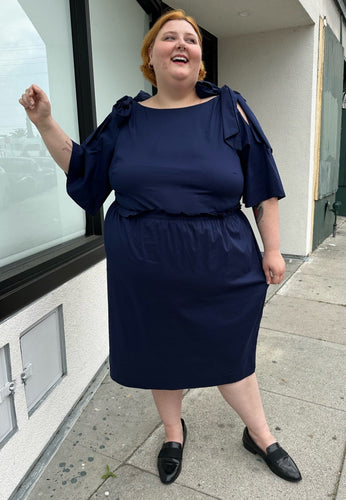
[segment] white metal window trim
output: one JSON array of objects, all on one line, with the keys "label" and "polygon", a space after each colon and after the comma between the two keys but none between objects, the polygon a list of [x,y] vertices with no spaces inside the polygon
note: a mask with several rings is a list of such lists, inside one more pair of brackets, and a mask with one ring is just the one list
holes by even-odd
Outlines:
[{"label": "white metal window trim", "polygon": [[17,424],[14,401],[14,397],[15,383],[12,379],[10,360],[10,353],[9,344],[7,344],[0,349],[0,429],[0,447],[1,449],[17,430]]}]

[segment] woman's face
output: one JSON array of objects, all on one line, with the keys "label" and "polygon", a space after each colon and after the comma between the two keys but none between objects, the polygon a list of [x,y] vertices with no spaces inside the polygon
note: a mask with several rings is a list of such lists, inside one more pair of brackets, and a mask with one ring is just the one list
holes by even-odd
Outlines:
[{"label": "woman's face", "polygon": [[153,45],[149,50],[150,63],[153,65],[158,87],[163,83],[173,83],[176,81],[187,81],[193,83],[197,82],[202,58],[201,48],[197,34],[191,24],[184,20],[171,20],[164,24],[158,33]]}]

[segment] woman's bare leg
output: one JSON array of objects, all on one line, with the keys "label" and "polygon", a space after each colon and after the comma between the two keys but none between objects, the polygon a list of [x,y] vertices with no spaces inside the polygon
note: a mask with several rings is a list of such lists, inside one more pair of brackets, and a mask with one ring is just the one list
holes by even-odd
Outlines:
[{"label": "woman's bare leg", "polygon": [[165,442],[173,441],[183,443],[183,431],[181,421],[181,414],[182,404],[183,390],[152,390],[153,397],[165,428]]},{"label": "woman's bare leg", "polygon": [[264,451],[268,446],[276,441],[269,429],[265,416],[260,394],[256,375],[255,373],[237,382],[219,386],[218,387],[223,397],[238,414],[248,428],[250,435],[258,446]]}]

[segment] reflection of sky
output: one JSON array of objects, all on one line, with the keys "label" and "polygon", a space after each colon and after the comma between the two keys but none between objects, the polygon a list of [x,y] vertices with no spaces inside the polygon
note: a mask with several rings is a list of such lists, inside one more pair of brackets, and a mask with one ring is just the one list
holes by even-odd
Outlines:
[{"label": "reflection of sky", "polygon": [[0,111],[0,136],[8,133],[17,128],[25,128],[25,113],[18,100],[27,87],[34,83],[38,84],[48,95],[48,75],[45,45],[30,20],[16,0],[0,0]]}]

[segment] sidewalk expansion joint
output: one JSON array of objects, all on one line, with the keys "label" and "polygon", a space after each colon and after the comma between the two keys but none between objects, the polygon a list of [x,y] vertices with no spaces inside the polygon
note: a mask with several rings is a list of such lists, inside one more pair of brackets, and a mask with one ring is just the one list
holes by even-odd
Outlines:
[{"label": "sidewalk expansion joint", "polygon": [[274,394],[280,396],[298,401],[315,405],[324,408],[343,413],[346,413],[346,408],[345,410],[331,406],[306,399],[304,399],[294,396],[285,394],[270,390],[260,387],[260,392],[265,392],[269,394]]},{"label": "sidewalk expansion joint", "polygon": [[[320,338],[312,337],[301,334],[296,332],[292,332],[264,326],[260,326],[260,330],[266,330],[274,332],[279,333],[290,335],[303,338],[305,339],[309,339],[312,341],[322,342],[326,344],[331,344],[333,345],[340,346],[346,349],[346,345],[345,344],[341,344],[333,341]],[[259,340],[260,338],[261,332],[259,335]]]},{"label": "sidewalk expansion joint", "polygon": [[[289,297],[297,299],[300,301],[306,301],[318,303],[335,306],[346,307],[346,303],[340,303],[324,301],[324,300],[310,298],[304,297],[297,297],[297,295],[293,294],[286,293],[284,294],[278,294],[281,297]],[[272,298],[272,297],[267,301],[269,302]],[[274,297],[277,293],[272,296]]]},{"label": "sidewalk expansion joint", "polygon": [[[207,498],[208,498],[215,500],[225,500],[224,498],[218,497],[215,496],[202,491],[195,488],[187,485],[179,481],[179,479],[173,483],[179,486],[190,490],[199,494],[199,495],[203,495]],[[117,471],[120,467],[125,466],[129,466],[134,468],[139,471],[150,475],[157,478],[158,481],[160,481],[158,475],[148,470],[142,468],[136,465],[130,464],[123,464],[117,468]]]}]

